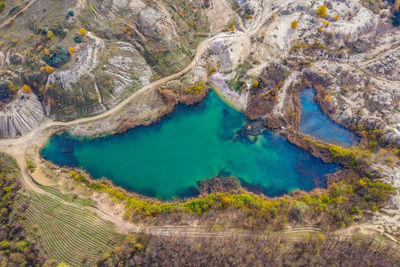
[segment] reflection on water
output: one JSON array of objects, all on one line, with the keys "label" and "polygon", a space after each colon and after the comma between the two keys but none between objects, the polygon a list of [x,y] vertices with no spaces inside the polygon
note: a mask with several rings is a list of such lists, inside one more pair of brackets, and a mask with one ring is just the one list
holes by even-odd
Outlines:
[{"label": "reflection on water", "polygon": [[315,93],[313,89],[308,88],[301,91],[300,97],[302,108],[301,120],[300,125],[300,131],[323,141],[327,143],[333,144],[345,147],[349,147],[357,145],[359,142],[359,138],[353,133],[347,129],[339,125],[334,122],[327,116],[323,113],[318,105],[315,101]]}]

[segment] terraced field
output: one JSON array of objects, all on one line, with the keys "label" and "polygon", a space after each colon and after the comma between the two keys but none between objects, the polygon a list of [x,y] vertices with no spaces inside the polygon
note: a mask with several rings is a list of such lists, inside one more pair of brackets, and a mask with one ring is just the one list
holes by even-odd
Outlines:
[{"label": "terraced field", "polygon": [[[60,199],[38,194],[29,193],[20,194],[18,200],[18,205],[22,205],[28,197],[30,200],[30,204],[26,212],[27,216],[27,223],[30,229],[37,231],[38,235],[46,250],[47,255],[51,258],[66,263],[71,266],[91,266],[100,258],[103,253],[110,250],[123,240],[123,236],[117,233],[114,226],[111,222],[107,222],[101,219],[94,213],[85,208],[80,201],[66,205]],[[51,191],[55,194],[60,194],[56,188],[46,188],[46,191]]]}]

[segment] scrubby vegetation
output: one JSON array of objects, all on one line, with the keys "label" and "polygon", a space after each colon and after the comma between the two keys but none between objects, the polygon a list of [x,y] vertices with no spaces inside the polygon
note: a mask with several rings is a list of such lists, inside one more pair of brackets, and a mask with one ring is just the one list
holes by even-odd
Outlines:
[{"label": "scrubby vegetation", "polygon": [[245,81],[246,75],[245,77],[246,72],[250,69],[250,64],[249,62],[245,62],[241,64],[240,64],[236,70],[235,71],[236,73],[234,77],[228,81],[228,84],[230,88],[234,90],[239,92],[245,87],[246,87]]},{"label": "scrubby vegetation", "polygon": [[341,163],[353,167],[357,165],[362,166],[366,164],[370,164],[372,161],[372,154],[370,150],[360,149],[356,147],[350,148],[345,148],[337,145],[329,144],[318,142],[313,138],[306,136],[301,137],[306,141],[316,146],[322,150],[329,153],[332,159],[339,163]]},{"label": "scrubby vegetation", "polygon": [[300,241],[288,241],[283,235],[275,234],[266,235],[261,237],[249,237],[203,238],[176,237],[128,236],[121,246],[115,247],[112,253],[104,254],[102,259],[98,262],[97,266],[204,266],[266,266],[323,266],[394,266],[399,263],[398,252],[390,248],[377,244],[365,239],[361,236],[355,236],[345,239],[339,239],[333,235],[324,235],[320,233],[304,234]]},{"label": "scrubby vegetation", "polygon": [[204,88],[204,82],[200,83],[196,85],[191,88],[186,88],[182,91],[186,94],[192,94],[197,95],[203,92]]},{"label": "scrubby vegetation", "polygon": [[29,207],[29,202],[24,202],[18,210],[15,206],[15,202],[17,197],[17,193],[21,186],[18,181],[18,172],[16,162],[8,156],[0,152],[0,239],[0,265],[3,266],[15,267],[20,266],[42,266],[46,260],[42,250],[34,239],[24,227],[24,218],[25,210]]},{"label": "scrubby vegetation", "polygon": [[394,193],[394,188],[380,181],[358,176],[354,174],[346,180],[334,183],[326,190],[320,189],[307,193],[301,191],[295,192],[292,195],[274,199],[270,199],[263,196],[247,193],[234,194],[230,193],[213,193],[187,201],[163,202],[152,200],[145,200],[129,194],[101,181],[93,181],[87,179],[82,175],[71,170],[70,175],[76,180],[84,183],[90,188],[98,192],[110,194],[115,202],[124,202],[126,206],[125,219],[136,222],[154,222],[154,218],[159,224],[165,222],[172,217],[177,223],[186,215],[195,217],[207,224],[214,224],[216,220],[222,220],[224,213],[236,213],[235,218],[223,223],[251,229],[265,229],[278,230],[283,228],[285,224],[294,223],[304,220],[318,225],[322,228],[328,230],[337,229],[351,224],[356,218],[360,218],[364,211],[376,211],[384,205],[390,195]]},{"label": "scrubby vegetation", "polygon": [[0,101],[4,103],[6,103],[10,101],[13,97],[15,97],[18,91],[18,87],[17,89],[12,82],[2,81],[0,81]]}]

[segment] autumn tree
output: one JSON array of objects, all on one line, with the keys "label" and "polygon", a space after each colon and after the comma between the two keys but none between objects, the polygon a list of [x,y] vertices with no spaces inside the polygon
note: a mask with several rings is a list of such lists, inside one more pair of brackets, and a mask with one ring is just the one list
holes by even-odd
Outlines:
[{"label": "autumn tree", "polygon": [[79,31],[79,34],[82,36],[86,36],[88,32],[85,28],[81,28]]},{"label": "autumn tree", "polygon": [[32,90],[30,86],[25,84],[24,84],[22,88],[21,89],[23,93],[28,94],[32,93]]},{"label": "autumn tree", "polygon": [[292,20],[291,27],[292,29],[296,29],[298,25],[298,23],[295,19],[293,22]]},{"label": "autumn tree", "polygon": [[324,5],[323,5],[319,7],[316,13],[321,17],[324,17],[327,13],[327,7]]}]

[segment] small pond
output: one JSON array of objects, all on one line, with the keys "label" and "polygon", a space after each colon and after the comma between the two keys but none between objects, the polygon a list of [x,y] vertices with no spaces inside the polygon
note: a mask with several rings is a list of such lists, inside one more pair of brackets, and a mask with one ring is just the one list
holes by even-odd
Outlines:
[{"label": "small pond", "polygon": [[359,138],[353,133],[347,129],[337,124],[324,114],[318,105],[315,101],[315,93],[313,89],[309,88],[301,91],[300,95],[300,99],[302,107],[301,122],[299,127],[301,132],[307,134],[323,141],[327,143],[333,144],[345,147],[351,147],[357,145],[359,142]]},{"label": "small pond", "polygon": [[287,142],[283,136],[267,131],[250,139],[240,135],[240,131],[246,122],[244,115],[225,104],[212,90],[202,103],[189,107],[180,105],[168,116],[158,123],[147,126],[137,127],[123,134],[92,139],[79,139],[66,134],[52,136],[40,153],[44,158],[59,165],[79,167],[89,172],[94,178],[107,177],[116,184],[133,191],[164,200],[190,195],[192,189],[197,187],[196,182],[220,174],[236,176],[246,183],[262,187],[265,195],[274,196],[286,194],[296,189],[312,190],[314,187],[325,187],[325,174],[334,172],[339,166],[332,164],[327,164]]}]

